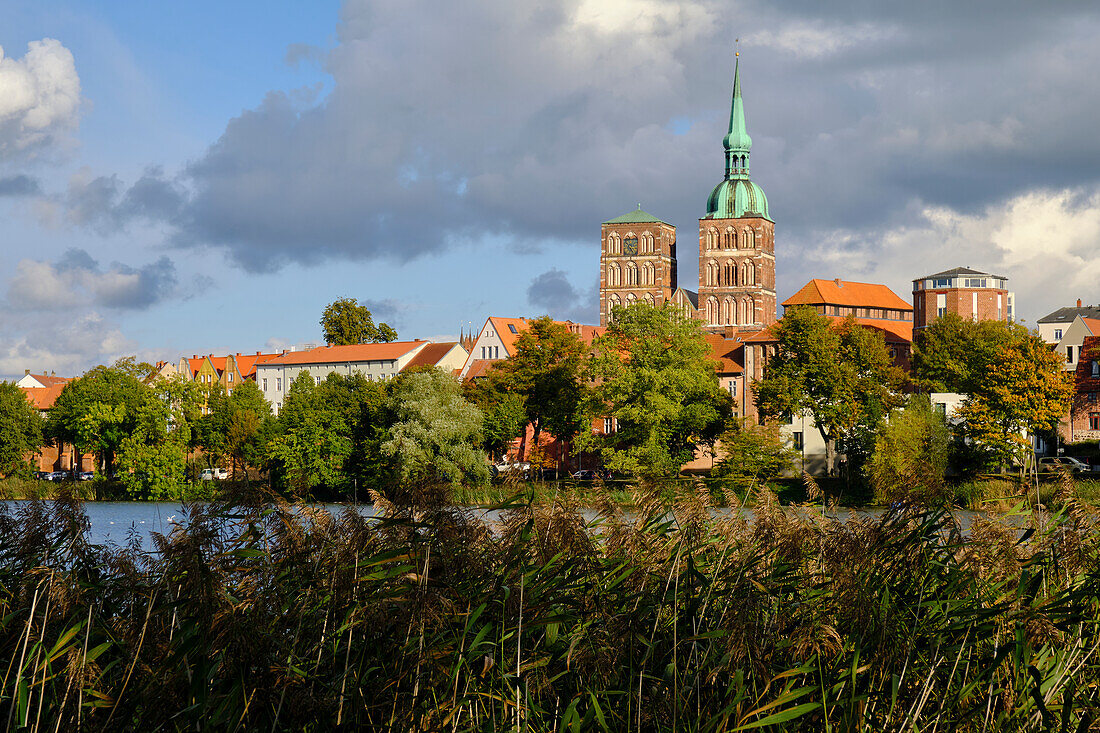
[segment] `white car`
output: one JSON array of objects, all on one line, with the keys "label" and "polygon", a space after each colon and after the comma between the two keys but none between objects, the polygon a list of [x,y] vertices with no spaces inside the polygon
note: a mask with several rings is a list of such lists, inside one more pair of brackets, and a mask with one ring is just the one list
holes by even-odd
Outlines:
[{"label": "white car", "polygon": [[229,473],[226,469],[216,468],[206,468],[201,471],[199,477],[201,481],[218,480],[224,480],[229,478]]},{"label": "white car", "polygon": [[494,475],[499,477],[512,476],[518,476],[526,478],[530,473],[532,465],[528,462],[521,462],[507,463],[496,464],[492,467]]}]

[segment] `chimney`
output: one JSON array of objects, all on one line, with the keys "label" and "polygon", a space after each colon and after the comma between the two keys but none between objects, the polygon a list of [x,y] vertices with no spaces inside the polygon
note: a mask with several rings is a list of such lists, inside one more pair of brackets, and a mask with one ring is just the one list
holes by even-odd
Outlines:
[{"label": "chimney", "polygon": [[834,281],[837,287],[842,287],[842,282],[840,278],[835,278]]},{"label": "chimney", "polygon": [[1078,298],[1077,301],[1077,307],[1080,308],[1082,307],[1082,299]]},{"label": "chimney", "polygon": [[51,369],[50,376],[53,377],[56,375],[56,372],[52,370]]},{"label": "chimney", "polygon": [[30,375],[30,369],[25,369],[25,376]]},{"label": "chimney", "polygon": [[258,349],[256,352],[257,357],[259,355],[260,355],[261,352]]},{"label": "chimney", "polygon": [[197,359],[197,354],[193,354],[192,359]]}]

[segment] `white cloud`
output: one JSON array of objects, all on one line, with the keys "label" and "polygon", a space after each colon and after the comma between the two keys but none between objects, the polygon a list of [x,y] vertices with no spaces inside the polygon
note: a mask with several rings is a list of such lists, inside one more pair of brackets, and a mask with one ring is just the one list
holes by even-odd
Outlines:
[{"label": "white cloud", "polygon": [[912,279],[954,267],[963,266],[1008,277],[1010,289],[1016,293],[1016,312],[1029,324],[1057,308],[1075,303],[1078,297],[1089,303],[1100,303],[1100,259],[1095,256],[1100,239],[1100,190],[1033,190],[969,215],[944,207],[928,207],[921,211],[918,224],[889,229],[875,234],[840,229],[822,233],[815,247],[806,249],[801,267],[803,276],[831,277],[836,276],[885,282],[904,297],[908,297]]},{"label": "white cloud", "polygon": [[50,311],[55,312],[96,306],[120,309],[140,309],[148,307],[176,293],[176,273],[174,264],[165,256],[138,269],[114,262],[108,270],[102,270],[97,262],[83,250],[71,249],[56,262],[23,259],[16,265],[16,274],[10,281],[7,296],[7,308],[16,311]]},{"label": "white cloud", "polygon": [[[49,319],[20,335],[5,334],[0,351],[0,374],[9,376],[22,375],[25,369],[36,371],[55,371],[62,376],[77,376],[95,363],[111,363],[121,356],[134,353],[135,345],[126,339],[115,324],[105,320],[98,313],[90,312],[71,320]],[[22,326],[30,325],[23,321]]]},{"label": "white cloud", "polygon": [[813,59],[831,56],[859,45],[877,43],[898,38],[901,32],[894,26],[866,23],[848,25],[821,21],[806,21],[798,20],[774,30],[766,29],[749,34],[743,39],[746,46],[755,46],[774,49],[790,54],[799,59]]},{"label": "white cloud", "polygon": [[55,39],[45,38],[29,43],[26,55],[21,59],[6,57],[0,47],[0,158],[44,146],[63,139],[77,125],[80,106],[80,83],[72,53]]}]

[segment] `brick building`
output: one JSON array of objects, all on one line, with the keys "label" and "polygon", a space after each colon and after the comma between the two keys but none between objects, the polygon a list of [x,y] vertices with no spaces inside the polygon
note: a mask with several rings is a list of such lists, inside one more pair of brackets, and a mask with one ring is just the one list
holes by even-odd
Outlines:
[{"label": "brick building", "polygon": [[699,275],[697,291],[678,287],[675,227],[640,209],[604,222],[601,229],[600,324],[606,326],[614,307],[644,301],[659,305],[670,300],[692,317],[702,320],[707,331],[724,334],[731,325],[743,332],[763,329],[776,321],[774,226],[763,190],[750,178],[751,139],[746,127],[738,63],[735,67],[729,129],[723,140],[725,155],[725,176],[707,198],[706,213],[699,221]]},{"label": "brick building", "polygon": [[1014,319],[1014,296],[1007,288],[1007,278],[963,267],[959,267],[913,280],[913,294],[914,328],[918,330],[928,326],[937,318],[951,312],[967,320],[994,320],[1010,322]]},{"label": "brick building", "polygon": [[1080,356],[1077,362],[1074,377],[1075,392],[1070,412],[1068,438],[1071,442],[1100,439],[1100,336],[1088,336],[1083,339]]}]

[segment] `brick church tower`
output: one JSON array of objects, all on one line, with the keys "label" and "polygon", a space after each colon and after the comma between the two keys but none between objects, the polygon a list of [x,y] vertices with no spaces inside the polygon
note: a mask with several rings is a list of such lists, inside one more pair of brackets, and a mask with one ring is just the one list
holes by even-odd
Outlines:
[{"label": "brick church tower", "polygon": [[676,251],[676,232],[675,227],[642,210],[640,204],[637,210],[604,222],[601,229],[600,298],[600,326],[607,326],[614,307],[630,305],[640,300],[659,306],[668,301],[677,288]]},{"label": "brick church tower", "polygon": [[750,180],[749,156],[752,140],[747,133],[740,85],[738,57],[735,70],[729,130],[723,141],[725,150],[725,179],[714,188],[708,199],[706,217],[699,219],[699,279],[698,302],[699,314],[708,330],[719,330],[728,325],[738,326],[742,330],[760,330],[775,323],[777,308],[775,284],[774,223],[770,218],[767,199],[760,187]]}]

